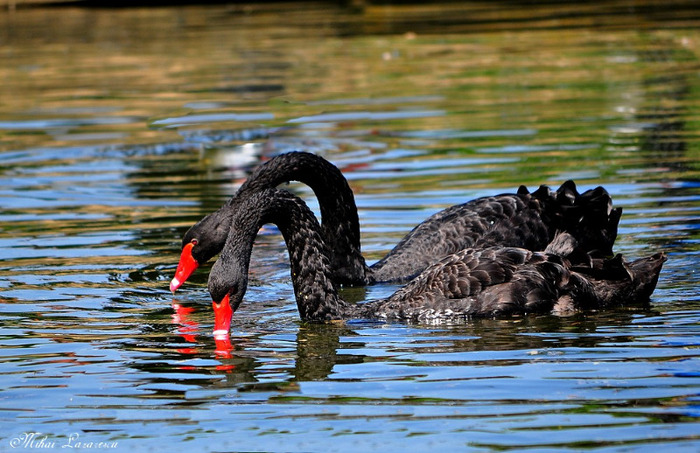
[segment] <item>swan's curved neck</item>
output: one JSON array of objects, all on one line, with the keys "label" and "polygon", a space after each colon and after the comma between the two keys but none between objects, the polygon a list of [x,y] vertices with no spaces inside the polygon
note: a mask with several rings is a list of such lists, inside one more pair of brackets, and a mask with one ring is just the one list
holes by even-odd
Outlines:
[{"label": "swan's curved neck", "polygon": [[334,280],[339,283],[355,283],[367,281],[367,267],[361,252],[359,219],[353,193],[341,171],[331,163],[318,156],[303,152],[294,152],[278,156],[257,168],[238,191],[239,195],[275,187],[280,184],[290,181],[299,181],[311,187],[318,199],[322,219],[321,234],[328,246]]},{"label": "swan's curved neck", "polygon": [[234,216],[228,240],[220,258],[224,273],[235,275],[239,272],[246,277],[254,240],[260,227],[267,223],[276,224],[284,237],[289,253],[291,268],[291,275],[298,307],[302,320],[323,320],[342,319],[353,310],[353,306],[340,298],[332,278],[327,246],[321,236],[320,227],[314,215],[303,201],[285,191],[273,190],[264,190],[249,198],[248,208],[239,209]]}]

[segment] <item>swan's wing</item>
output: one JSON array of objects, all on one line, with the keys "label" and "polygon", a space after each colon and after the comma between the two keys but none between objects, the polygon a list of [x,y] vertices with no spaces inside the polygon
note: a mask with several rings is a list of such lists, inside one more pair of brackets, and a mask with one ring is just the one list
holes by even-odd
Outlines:
[{"label": "swan's wing", "polygon": [[555,278],[560,280],[566,272],[563,265],[551,263],[554,268],[549,269],[548,255],[517,248],[494,247],[482,250],[466,249],[445,258],[432,266],[385,301],[367,304],[367,308],[375,317],[394,318],[428,321],[444,318],[487,316],[530,311],[541,311],[539,304],[546,303],[551,307],[557,292],[548,284],[556,273],[562,274]]},{"label": "swan's wing", "polygon": [[[539,202],[535,201],[533,206],[529,206],[529,197],[513,194],[505,194],[500,196],[479,198],[463,204],[450,207],[433,215],[417,226],[402,239],[386,257],[371,266],[376,281],[405,281],[417,276],[430,265],[445,257],[480,243],[479,248],[485,248],[492,245],[521,246],[535,249],[544,247],[548,241],[548,233],[537,212],[528,212],[532,209],[539,210]],[[481,242],[485,236],[489,236],[487,240]],[[535,240],[544,242],[540,245]]]}]

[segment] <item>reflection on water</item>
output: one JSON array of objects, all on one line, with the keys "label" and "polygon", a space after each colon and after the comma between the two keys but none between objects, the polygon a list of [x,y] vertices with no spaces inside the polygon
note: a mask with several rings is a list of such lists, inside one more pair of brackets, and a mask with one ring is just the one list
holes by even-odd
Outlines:
[{"label": "reflection on water", "polygon": [[[116,442],[119,449],[162,451],[183,444],[204,451],[276,451],[423,450],[436,447],[458,450],[598,448],[613,451],[666,447],[695,452],[698,446],[698,233],[700,205],[698,115],[699,17],[692,2],[610,2],[501,7],[483,3],[385,5],[273,4],[104,9],[69,7],[0,11],[0,337],[0,445],[14,447],[34,431],[62,446],[75,432],[83,442]],[[299,324],[283,240],[274,227],[265,228],[257,238],[246,301],[235,316],[230,342],[213,339],[205,266],[173,297],[168,291],[183,232],[204,214],[219,207],[257,164],[273,155],[296,149],[320,153],[342,168],[357,196],[364,254],[372,261],[382,257],[409,229],[437,210],[475,197],[574,178],[582,189],[604,184],[624,211],[616,250],[636,258],[663,249],[669,256],[650,310],[625,310],[560,318],[548,316],[506,320],[480,320],[454,327],[369,323],[311,325]],[[344,289],[344,298],[360,301],[386,297],[396,286]],[[292,183],[290,188],[318,207],[309,188]]]}]

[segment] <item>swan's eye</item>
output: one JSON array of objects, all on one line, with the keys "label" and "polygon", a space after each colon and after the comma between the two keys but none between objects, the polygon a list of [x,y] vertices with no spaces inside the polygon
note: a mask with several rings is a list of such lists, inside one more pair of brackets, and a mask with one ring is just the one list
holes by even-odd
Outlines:
[{"label": "swan's eye", "polygon": [[191,243],[193,246],[198,244],[198,240],[197,239],[193,239],[192,238]]}]

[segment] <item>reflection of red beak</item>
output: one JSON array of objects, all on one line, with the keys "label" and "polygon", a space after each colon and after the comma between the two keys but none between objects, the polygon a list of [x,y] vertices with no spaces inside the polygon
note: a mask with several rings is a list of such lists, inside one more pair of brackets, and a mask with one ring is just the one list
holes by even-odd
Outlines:
[{"label": "reflection of red beak", "polygon": [[179,324],[178,331],[185,341],[192,343],[196,343],[196,336],[195,334],[198,330],[198,323],[192,320],[190,316],[194,311],[195,308],[183,306],[174,302],[172,304],[174,311],[172,315],[173,324]]},{"label": "reflection of red beak", "polygon": [[183,248],[178,266],[175,275],[170,284],[170,290],[174,293],[189,277],[197,268],[200,264],[193,258],[192,253],[193,243],[188,243]]},{"label": "reflection of red beak", "polygon": [[213,302],[212,304],[215,315],[215,320],[214,337],[224,335],[228,336],[233,315],[233,311],[230,305],[230,296],[227,294],[220,303]]},{"label": "reflection of red beak", "polygon": [[[223,335],[215,336],[215,353],[217,357],[224,358],[233,358],[233,348],[230,342],[229,334]],[[235,365],[230,364],[228,365],[222,364],[215,367],[219,370],[229,370],[235,368]]]}]

